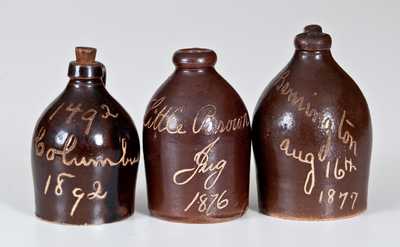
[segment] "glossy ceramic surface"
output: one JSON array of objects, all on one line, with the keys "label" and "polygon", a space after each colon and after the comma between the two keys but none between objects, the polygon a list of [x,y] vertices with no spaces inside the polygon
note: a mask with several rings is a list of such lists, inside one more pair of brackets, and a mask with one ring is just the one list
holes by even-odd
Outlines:
[{"label": "glossy ceramic surface", "polygon": [[371,121],[367,102],[355,82],[340,67],[334,60],[330,52],[331,38],[317,25],[306,26],[304,33],[297,35],[295,41],[296,51],[290,62],[266,88],[256,107],[253,123],[253,144],[256,161],[260,211],[269,215],[291,219],[318,220],[347,217],[358,214],[366,209],[372,137]]},{"label": "glossy ceramic surface", "polygon": [[77,60],[70,63],[69,72],[70,80],[66,88],[46,110],[39,119],[35,128],[32,143],[32,165],[34,182],[36,209],[36,215],[43,219],[60,223],[75,224],[98,224],[112,222],[122,219],[132,214],[134,210],[134,197],[137,169],[139,158],[139,142],[137,132],[131,118],[118,102],[108,93],[105,87],[105,70],[102,64],[94,61],[95,55],[95,49],[89,48],[77,48]]},{"label": "glossy ceramic surface", "polygon": [[152,98],[145,115],[144,120],[143,141],[149,204],[149,208],[152,215],[174,221],[196,223],[208,223],[224,221],[241,216],[246,210],[248,203],[250,148],[250,124],[247,111],[243,102],[235,91],[216,71],[213,66],[216,62],[217,57],[213,51],[206,49],[193,48],[179,50],[174,55],[173,60],[177,69],[157,91]]}]

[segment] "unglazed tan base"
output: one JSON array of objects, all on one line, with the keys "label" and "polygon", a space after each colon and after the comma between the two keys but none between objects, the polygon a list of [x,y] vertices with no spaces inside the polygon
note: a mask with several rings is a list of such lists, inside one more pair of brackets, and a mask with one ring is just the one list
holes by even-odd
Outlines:
[{"label": "unglazed tan base", "polygon": [[125,220],[126,219],[133,215],[133,214],[134,213],[125,215],[115,220],[107,222],[89,223],[79,224],[75,224],[67,222],[55,221],[44,218],[35,213],[36,218],[37,218],[42,221],[49,223],[63,225],[80,226],[89,226],[93,225],[93,226],[105,224],[110,224]]},{"label": "unglazed tan base", "polygon": [[233,220],[241,217],[246,211],[245,209],[241,214],[220,218],[206,217],[208,218],[202,217],[176,217],[166,216],[150,210],[150,215],[163,220],[179,223],[196,224],[206,224],[221,223]]},{"label": "unglazed tan base", "polygon": [[272,217],[286,220],[305,221],[330,221],[346,219],[355,217],[365,212],[367,210],[365,209],[362,210],[357,212],[356,213],[343,216],[335,217],[318,218],[316,217],[300,217],[292,216],[284,214],[274,213],[269,213],[265,211],[261,210],[260,211],[261,213]]}]

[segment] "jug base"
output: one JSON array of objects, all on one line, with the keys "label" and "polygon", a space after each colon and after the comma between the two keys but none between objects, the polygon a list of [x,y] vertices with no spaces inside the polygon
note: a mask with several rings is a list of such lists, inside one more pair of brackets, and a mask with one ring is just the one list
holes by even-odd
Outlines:
[{"label": "jug base", "polygon": [[365,209],[364,209],[357,212],[350,214],[342,216],[336,216],[338,217],[332,216],[324,217],[306,216],[302,217],[289,215],[288,214],[280,213],[271,213],[264,210],[260,210],[260,213],[271,217],[285,220],[300,221],[326,221],[343,220],[351,218],[356,217],[362,214],[367,210]]}]

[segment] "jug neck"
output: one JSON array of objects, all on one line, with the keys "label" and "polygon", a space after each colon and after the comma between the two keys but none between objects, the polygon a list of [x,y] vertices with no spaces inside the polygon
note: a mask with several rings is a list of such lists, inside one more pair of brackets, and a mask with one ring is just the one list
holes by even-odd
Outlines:
[{"label": "jug neck", "polygon": [[296,50],[293,57],[298,58],[310,60],[317,60],[315,61],[322,60],[334,60],[330,50],[329,49],[327,50],[317,50],[313,51],[301,50]]},{"label": "jug neck", "polygon": [[201,71],[205,70],[212,69],[215,64],[217,60],[217,56],[215,52],[209,49],[201,48],[187,48],[185,49],[181,49],[175,52],[173,56],[173,62],[178,70],[194,70]]},{"label": "jug neck", "polygon": [[70,83],[77,83],[83,85],[83,84],[94,85],[99,81],[105,85],[106,79],[106,71],[105,67],[102,63],[95,61],[96,52],[96,48],[84,47],[76,47],[75,50],[76,56],[76,60],[70,62],[68,69],[68,76],[70,79]]},{"label": "jug neck", "polygon": [[96,87],[101,86],[99,87],[104,87],[105,85],[102,79],[100,78],[71,78],[68,83],[68,86],[71,86],[75,88],[86,87]]}]

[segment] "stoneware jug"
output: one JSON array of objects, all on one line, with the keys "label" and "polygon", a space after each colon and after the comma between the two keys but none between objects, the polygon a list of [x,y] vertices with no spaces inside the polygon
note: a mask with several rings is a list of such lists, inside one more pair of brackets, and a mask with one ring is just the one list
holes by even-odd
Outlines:
[{"label": "stoneware jug", "polygon": [[161,86],[154,95],[147,108],[144,119],[143,142],[148,192],[149,208],[152,215],[168,220],[191,223],[211,223],[229,220],[241,216],[245,211],[248,204],[250,148],[251,143],[249,118],[244,103],[236,92],[217,72],[214,68],[217,58],[216,53],[210,49],[193,48],[177,50],[172,58],[176,68],[172,75]]},{"label": "stoneware jug", "polygon": [[31,153],[36,207],[36,215],[44,220],[61,223],[74,224],[98,224],[118,221],[132,214],[134,210],[134,195],[139,154],[139,142],[137,132],[131,118],[118,102],[108,93],[105,87],[105,69],[103,64],[95,61],[96,49],[79,47],[76,50],[76,60],[69,64],[68,75],[70,79],[66,88],[45,111],[38,121],[34,131]]},{"label": "stoneware jug", "polygon": [[304,32],[296,36],[294,43],[296,50],[290,62],[272,81],[264,91],[256,107],[253,123],[253,144],[257,170],[259,206],[261,212],[273,216],[292,219],[307,220],[318,220],[342,218],[356,215],[366,210],[369,171],[372,139],[371,119],[367,103],[358,86],[335,61],[331,54],[331,36],[322,32],[321,26],[316,25],[305,26]]}]

